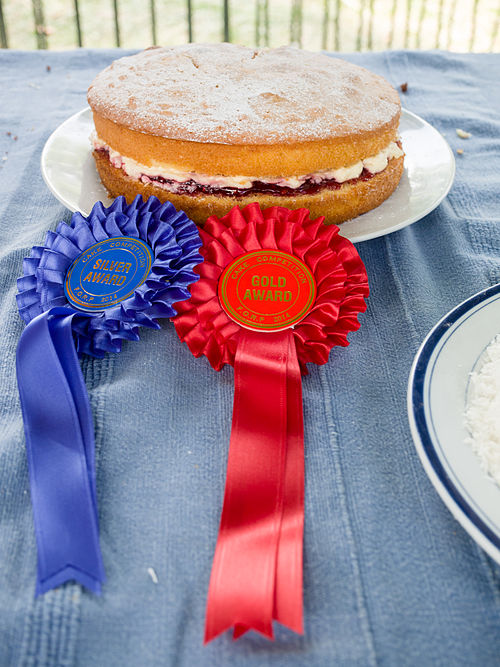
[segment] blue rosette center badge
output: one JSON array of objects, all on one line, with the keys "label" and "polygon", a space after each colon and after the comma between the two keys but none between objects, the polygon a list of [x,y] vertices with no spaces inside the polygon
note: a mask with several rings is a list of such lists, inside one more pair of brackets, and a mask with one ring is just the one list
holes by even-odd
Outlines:
[{"label": "blue rosette center badge", "polygon": [[17,301],[20,314],[27,325],[20,338],[16,358],[17,377],[25,431],[38,558],[36,594],[44,593],[72,578],[98,594],[105,577],[99,543],[95,474],[93,423],[89,400],[78,358],[84,354],[101,357],[110,352],[120,352],[123,340],[139,340],[139,327],[161,328],[158,319],[176,316],[174,304],[190,297],[189,286],[199,278],[193,269],[203,260],[199,252],[201,242],[197,227],[183,212],[151,196],[145,203],[140,195],[130,205],[119,196],[108,209],[97,202],[87,218],[75,212],[69,225],[63,222],[47,234],[44,247],[35,246],[23,263],[24,275],[18,279]]},{"label": "blue rosette center badge", "polygon": [[89,312],[95,312],[114,305],[127,298],[134,292],[136,288],[143,284],[149,274],[153,259],[151,249],[142,241],[125,237],[115,237],[103,241],[89,248],[73,262],[68,271],[64,287],[65,295],[69,303],[77,309]]}]

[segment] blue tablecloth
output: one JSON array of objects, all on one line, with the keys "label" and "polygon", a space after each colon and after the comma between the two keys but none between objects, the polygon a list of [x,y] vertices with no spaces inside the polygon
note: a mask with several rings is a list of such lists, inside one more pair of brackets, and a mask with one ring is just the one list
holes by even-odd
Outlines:
[{"label": "blue tablecloth", "polygon": [[[498,204],[500,163],[500,58],[494,55],[456,55],[440,52],[400,52],[348,55],[349,59],[382,74],[395,86],[408,82],[403,104],[443,132],[454,150],[458,148],[456,181],[446,201],[422,220],[399,232],[357,245],[370,277],[371,294],[361,330],[350,335],[351,346],[334,351],[327,366],[314,368],[303,383],[306,436],[305,633],[302,638],[279,626],[274,644],[253,633],[234,643],[229,633],[202,647],[206,594],[220,515],[232,410],[233,370],[214,373],[205,359],[195,360],[168,323],[161,332],[143,332],[140,343],[125,344],[122,354],[82,361],[96,427],[97,479],[102,549],[108,579],[100,598],[71,583],[34,600],[36,556],[23,430],[15,376],[15,349],[22,327],[14,299],[23,256],[68,214],[45,187],[39,168],[41,150],[50,133],[66,118],[86,105],[85,91],[96,73],[121,54],[116,51],[80,50],[66,53],[0,52],[0,416],[0,665],[96,665],[100,666],[199,665],[263,666],[268,665],[498,665],[500,660],[500,570],[454,521],[425,475],[414,449],[406,414],[406,386],[412,360],[425,334],[444,313],[472,294],[500,280],[500,208]],[[473,133],[468,142],[457,138],[455,127]],[[147,569],[153,568],[159,583],[154,582]]]}]

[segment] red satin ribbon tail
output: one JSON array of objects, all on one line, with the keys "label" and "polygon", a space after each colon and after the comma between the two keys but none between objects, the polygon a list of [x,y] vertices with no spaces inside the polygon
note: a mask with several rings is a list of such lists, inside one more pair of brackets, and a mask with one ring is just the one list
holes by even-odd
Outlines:
[{"label": "red satin ribbon tail", "polygon": [[302,595],[304,503],[304,438],[302,395],[302,381],[294,339],[290,335],[287,368],[287,444],[284,485],[283,517],[281,525],[276,574],[275,602],[273,618],[298,634],[303,634],[303,608]]},{"label": "red satin ribbon tail", "polygon": [[[290,543],[287,547],[287,560],[294,563],[292,569],[287,569],[282,566],[279,558],[277,572],[275,610],[273,614],[273,619],[299,634],[303,634],[302,571],[302,544],[295,544],[298,539],[302,540],[303,528],[303,522],[297,522],[289,531],[290,537],[284,539]],[[282,548],[280,543],[280,552]]]},{"label": "red satin ribbon tail", "polygon": [[233,626],[235,639],[252,629],[270,639],[274,639],[272,623],[273,618],[298,632],[302,633],[302,543],[303,521],[303,434],[301,384],[300,372],[292,331],[271,333],[242,332],[238,344],[235,367],[235,391],[232,427],[223,510],[212,570],[207,603],[205,644]]},{"label": "red satin ribbon tail", "polygon": [[208,641],[233,625],[238,636],[244,629],[251,628],[269,638],[273,637],[272,620],[275,599],[275,585],[278,548],[283,507],[283,491],[286,457],[286,442],[287,422],[286,408],[287,376],[286,371],[289,342],[287,332],[265,334],[258,332],[241,331],[235,361],[233,418],[228,460],[224,501],[208,594],[206,620],[206,640]]},{"label": "red satin ribbon tail", "polygon": [[273,607],[274,573],[273,566],[276,560],[271,557],[276,550],[269,552],[269,543],[276,536],[279,526],[274,526],[272,520],[259,523],[248,529],[244,527],[221,528],[228,521],[227,506],[224,505],[220,531],[214,558],[208,594],[206,614],[205,643],[209,642],[220,634],[234,627],[234,633],[236,638],[251,629],[271,639],[273,638],[272,619]]}]

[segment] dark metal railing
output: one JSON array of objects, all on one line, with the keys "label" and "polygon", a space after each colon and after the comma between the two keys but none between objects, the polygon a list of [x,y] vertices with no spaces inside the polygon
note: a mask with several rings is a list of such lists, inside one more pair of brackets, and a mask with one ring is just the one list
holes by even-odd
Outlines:
[{"label": "dark metal railing", "polygon": [[270,0],[256,0],[255,5],[255,35],[254,40],[256,46],[268,46],[270,42],[269,1]]},{"label": "dark metal railing", "polygon": [[[43,0],[32,0],[34,23],[35,32],[37,43],[37,49],[47,49],[48,45],[46,25],[44,15]],[[6,31],[5,26],[4,27],[4,31]]]},{"label": "dark metal railing", "polygon": [[187,12],[188,34],[188,40],[189,42],[193,42],[193,19],[192,2],[191,0],[187,0]]},{"label": "dark metal railing", "polygon": [[81,48],[83,45],[82,30],[81,25],[79,7],[78,0],[74,0],[75,20],[76,33],[77,45]]},{"label": "dark metal railing", "polygon": [[1,0],[0,1],[0,46],[3,48],[7,48],[8,46],[7,36],[5,23],[2,4]]},{"label": "dark metal railing", "polygon": [[[400,47],[409,48],[450,48],[453,42],[456,51],[493,51],[498,45],[500,10],[497,0],[349,0],[307,0],[289,0],[288,5],[282,0],[255,0],[253,8],[254,26],[244,40],[258,46],[271,45],[271,31],[279,26],[283,36],[283,28],[289,20],[288,39],[290,43],[303,46],[305,29],[309,26],[313,12],[321,22],[317,30],[317,43],[312,48],[337,50],[365,50]],[[46,13],[50,11],[51,0],[31,0],[32,8],[34,44],[23,44],[21,48],[47,49],[50,45],[50,31],[46,22]],[[221,28],[220,33],[222,41],[231,41],[235,36],[231,19],[242,11],[234,0],[219,0]],[[113,46],[125,46],[121,28],[121,19],[129,21],[135,18],[127,15],[119,0],[102,0],[102,4],[111,2],[114,38]],[[202,24],[193,29],[196,12],[194,0],[185,0],[185,39],[203,41],[205,32]],[[16,0],[0,0],[0,47],[9,48],[9,28],[7,24],[6,9],[10,5],[8,14],[12,15],[21,4]],[[143,37],[145,46],[159,43],[159,30],[157,0],[149,0],[150,34]],[[73,0],[75,46],[85,46],[82,14],[86,0]],[[280,6],[280,13],[271,21],[273,1]],[[213,0],[213,15],[217,22],[217,1]],[[460,43],[452,36],[459,25]],[[349,27],[350,42],[346,43],[346,27]],[[282,10],[284,5],[288,7],[289,17]],[[98,44],[103,47],[112,44]],[[381,1],[384,6],[381,12]]]}]

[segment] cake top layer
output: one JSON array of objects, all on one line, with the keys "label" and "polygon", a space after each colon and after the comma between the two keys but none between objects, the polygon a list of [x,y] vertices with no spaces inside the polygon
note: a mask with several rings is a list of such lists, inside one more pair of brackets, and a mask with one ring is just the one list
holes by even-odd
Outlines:
[{"label": "cake top layer", "polygon": [[103,117],[134,130],[167,138],[208,143],[239,144],[265,144],[315,141],[368,133],[387,128],[396,122],[400,112],[400,100],[394,88],[383,78],[360,67],[339,59],[290,47],[274,49],[256,49],[224,43],[220,44],[190,44],[171,48],[155,47],[116,61],[98,75],[89,88],[88,101],[93,110]]}]

